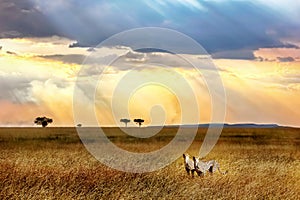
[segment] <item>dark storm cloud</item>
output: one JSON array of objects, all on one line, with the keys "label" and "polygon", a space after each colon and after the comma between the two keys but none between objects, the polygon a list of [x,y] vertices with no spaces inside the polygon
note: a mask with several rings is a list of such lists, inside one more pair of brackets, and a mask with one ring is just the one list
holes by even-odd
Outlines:
[{"label": "dark storm cloud", "polygon": [[17,55],[17,53],[10,51],[6,51],[7,54],[13,55]]},{"label": "dark storm cloud", "polygon": [[[0,28],[2,37],[37,36],[43,36],[56,35],[65,36],[78,41],[78,43],[74,43],[69,47],[95,46],[110,36],[119,32],[133,28],[154,26],[174,29],[182,32],[190,36],[204,46],[207,51],[217,57],[248,59],[254,59],[250,52],[246,53],[247,50],[252,50],[260,48],[272,48],[276,47],[297,48],[295,45],[281,42],[281,38],[298,37],[294,34],[300,32],[300,24],[289,18],[288,13],[285,15],[278,13],[270,7],[255,1],[198,1],[204,9],[194,8],[181,4],[177,1],[160,4],[155,1],[96,1],[92,0],[80,1],[75,0],[63,1],[14,0],[12,1],[5,0],[0,3]],[[244,53],[240,54],[232,54],[233,51],[243,49]]]},{"label": "dark storm cloud", "polygon": [[211,55],[213,57],[211,58],[217,59],[224,58],[239,59],[252,60],[256,59],[256,58],[253,53],[253,50],[230,50],[226,51],[216,52]]},{"label": "dark storm cloud", "polygon": [[77,42],[75,42],[71,44],[70,43],[69,48],[85,47],[89,47],[92,45],[79,43]]},{"label": "dark storm cloud", "polygon": [[135,51],[130,51],[125,55],[125,59],[128,61],[137,62],[143,62],[145,60],[146,56],[146,54],[137,52]]},{"label": "dark storm cloud", "polygon": [[97,50],[95,48],[91,47],[86,50],[89,52],[95,52]]},{"label": "dark storm cloud", "polygon": [[52,60],[60,61],[65,63],[78,64],[82,64],[84,60],[86,57],[85,55],[77,54],[71,54],[65,55],[57,54],[55,55],[49,55],[39,56],[39,57]]},{"label": "dark storm cloud", "polygon": [[[281,23],[287,23],[287,21],[269,8],[253,3],[250,1],[225,1],[220,3],[204,1],[205,7],[210,11],[202,14],[197,13],[193,13],[190,21],[188,22],[190,27],[198,27],[187,31],[189,34],[206,47],[209,52],[215,52],[242,49],[256,49],[260,47],[290,47],[292,44],[283,44],[280,40],[280,30],[276,27]],[[268,34],[268,29],[273,29],[277,34],[272,35]]]},{"label": "dark storm cloud", "polygon": [[277,57],[278,61],[281,62],[292,62],[296,60],[292,57]]},{"label": "dark storm cloud", "polygon": [[50,36],[56,34],[60,34],[54,28],[49,21],[46,16],[42,13],[34,6],[30,0],[2,0],[0,3],[0,38],[4,38],[27,37],[35,37]]},{"label": "dark storm cloud", "polygon": [[3,31],[5,32],[1,32],[0,35],[1,38],[11,38],[18,37],[22,36],[22,34],[16,31]]}]

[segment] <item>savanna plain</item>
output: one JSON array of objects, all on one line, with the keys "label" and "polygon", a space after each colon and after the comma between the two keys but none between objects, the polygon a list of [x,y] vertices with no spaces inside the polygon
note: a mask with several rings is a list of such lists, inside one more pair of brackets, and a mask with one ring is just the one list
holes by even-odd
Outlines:
[{"label": "savanna plain", "polygon": [[[217,172],[213,174],[207,174],[201,177],[197,176],[193,178],[186,173],[183,163],[183,158],[179,157],[175,162],[157,171],[139,174],[117,171],[106,166],[95,159],[86,149],[78,136],[76,128],[63,128],[55,127],[35,128],[0,128],[0,199],[300,199],[300,129],[292,128],[224,128],[220,138],[214,148],[204,159],[208,160],[215,159],[220,163],[221,171],[229,170],[225,176]],[[177,127],[165,127],[155,136],[145,139],[139,139],[123,134],[119,128],[104,128],[105,133],[111,141],[121,148],[135,152],[148,152],[159,149],[169,143],[177,132]],[[199,128],[196,136],[191,146],[186,152],[192,155],[197,155],[207,129]],[[130,131],[139,128],[126,128]],[[89,128],[80,127],[88,132]]]}]

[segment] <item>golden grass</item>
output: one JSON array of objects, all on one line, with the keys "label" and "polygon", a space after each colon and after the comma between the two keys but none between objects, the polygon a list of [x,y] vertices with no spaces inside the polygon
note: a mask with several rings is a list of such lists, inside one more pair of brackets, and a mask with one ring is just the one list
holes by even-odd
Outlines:
[{"label": "golden grass", "polygon": [[[0,128],[0,199],[105,199],[195,199],[300,199],[300,130],[284,128],[272,129],[225,129],[218,143],[206,159],[216,159],[220,164],[222,170],[229,170],[228,174],[224,176],[218,173],[201,177],[192,178],[186,174],[181,157],[169,166],[154,172],[141,174],[127,173],[113,170],[98,162],[94,157],[89,154],[80,141],[74,128]],[[147,152],[159,148],[169,142],[173,137],[176,129],[165,129],[156,137],[135,140],[124,135],[117,128],[107,128],[106,132],[110,139],[120,146],[131,150]],[[198,152],[206,129],[199,129],[196,139],[187,152],[195,156]]]}]

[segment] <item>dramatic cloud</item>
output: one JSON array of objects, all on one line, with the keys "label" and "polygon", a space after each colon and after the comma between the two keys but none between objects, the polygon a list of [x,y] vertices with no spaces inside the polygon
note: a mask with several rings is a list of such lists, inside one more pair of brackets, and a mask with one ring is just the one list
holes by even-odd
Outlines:
[{"label": "dramatic cloud", "polygon": [[278,61],[281,62],[291,62],[295,61],[295,59],[291,57],[277,57]]},{"label": "dramatic cloud", "polygon": [[57,0],[49,1],[27,0],[5,0],[0,3],[0,22],[1,37],[46,36],[55,35],[64,36],[79,41],[69,45],[70,47],[87,46],[94,46],[115,33],[133,28],[152,26],[162,27],[174,29],[182,32],[190,36],[204,46],[209,53],[217,53],[215,57],[244,58],[248,58],[252,59],[250,52],[246,54],[232,53],[236,50],[240,50],[247,51],[265,47],[285,47],[289,48],[296,47],[295,45],[286,41],[293,42],[299,36],[300,30],[299,16],[296,11],[299,10],[300,4],[292,1],[288,4],[282,1],[267,3],[263,1],[195,1],[140,1],[126,2],[118,0],[112,2],[87,0],[83,2],[74,0],[70,1],[63,1]]},{"label": "dramatic cloud", "polygon": [[212,58],[217,59],[224,58],[239,59],[254,60],[255,58],[254,53],[253,55],[253,50],[229,50],[227,51],[223,51],[217,52],[212,54]]},{"label": "dramatic cloud", "polygon": [[[164,120],[160,111],[152,117],[151,108],[158,103],[165,104],[167,123],[180,123],[180,109],[175,95],[185,96],[187,106],[190,97],[178,82],[179,78],[184,78],[196,92],[201,111],[200,122],[208,122],[211,118],[211,97],[206,84],[207,79],[214,83],[214,77],[203,74],[211,72],[210,63],[217,65],[217,71],[222,78],[227,94],[227,111],[226,122],[237,122],[278,123],[288,125],[299,125],[300,89],[300,36],[300,3],[292,0],[269,0],[237,1],[223,0],[205,1],[187,0],[103,1],[88,0],[84,1],[72,0],[65,1],[59,0],[48,1],[34,0],[1,0],[0,5],[0,73],[0,125],[9,125],[32,124],[32,120],[41,113],[55,119],[55,125],[71,125],[73,120],[72,107],[74,84],[79,76],[83,82],[79,99],[79,106],[85,119],[82,123],[89,125],[91,116],[86,116],[87,105],[84,100],[96,99],[95,104],[88,106],[95,107],[98,118],[104,125],[113,125],[115,120],[110,107],[115,87],[119,85],[125,88],[137,88],[135,81],[139,80],[160,78],[179,88],[178,94],[174,94],[154,85],[139,88],[131,97],[131,116],[145,116],[147,123],[154,119]],[[136,49],[119,41],[109,46],[96,47],[96,45],[112,35],[121,31],[147,26],[155,26],[175,29],[190,36],[201,44],[209,51],[209,55],[195,55],[188,45],[176,44],[184,50],[174,55],[161,49]],[[198,62],[200,69],[197,73],[188,61]],[[156,42],[172,40],[168,35],[163,35]],[[135,75],[128,81],[123,79],[129,73]],[[96,91],[90,84],[99,84]],[[123,93],[117,100],[124,102]],[[134,35],[131,42],[138,40]]]},{"label": "dramatic cloud", "polygon": [[54,27],[45,15],[38,9],[37,5],[32,4],[31,0],[2,0],[0,3],[0,38],[6,38],[25,37],[30,37],[36,36],[34,37],[50,36],[61,33],[56,29]]},{"label": "dramatic cloud", "polygon": [[287,62],[291,62],[295,61],[300,60],[299,54],[300,56],[300,49],[298,48],[261,48],[254,52],[255,57],[259,59],[257,60],[264,61],[272,61]]},{"label": "dramatic cloud", "polygon": [[82,64],[84,60],[86,57],[85,55],[77,54],[69,54],[65,55],[59,54],[55,54],[53,55],[49,55],[39,56],[39,57],[52,60],[61,61],[65,63]]}]

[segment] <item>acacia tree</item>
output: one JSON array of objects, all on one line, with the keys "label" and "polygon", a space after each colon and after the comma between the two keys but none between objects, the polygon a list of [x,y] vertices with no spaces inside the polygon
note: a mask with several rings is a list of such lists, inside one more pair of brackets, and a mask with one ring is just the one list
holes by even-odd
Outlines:
[{"label": "acacia tree", "polygon": [[120,122],[124,123],[127,128],[127,125],[130,121],[130,119],[122,118],[124,119],[120,119]]},{"label": "acacia tree", "polygon": [[48,124],[53,122],[53,119],[49,118],[48,118],[44,116],[45,117],[37,117],[34,122],[34,123],[38,125],[43,125],[41,126],[46,127]]},{"label": "acacia tree", "polygon": [[135,122],[140,125],[138,126],[141,127],[141,126],[144,121],[143,119],[134,119],[134,123]]}]

